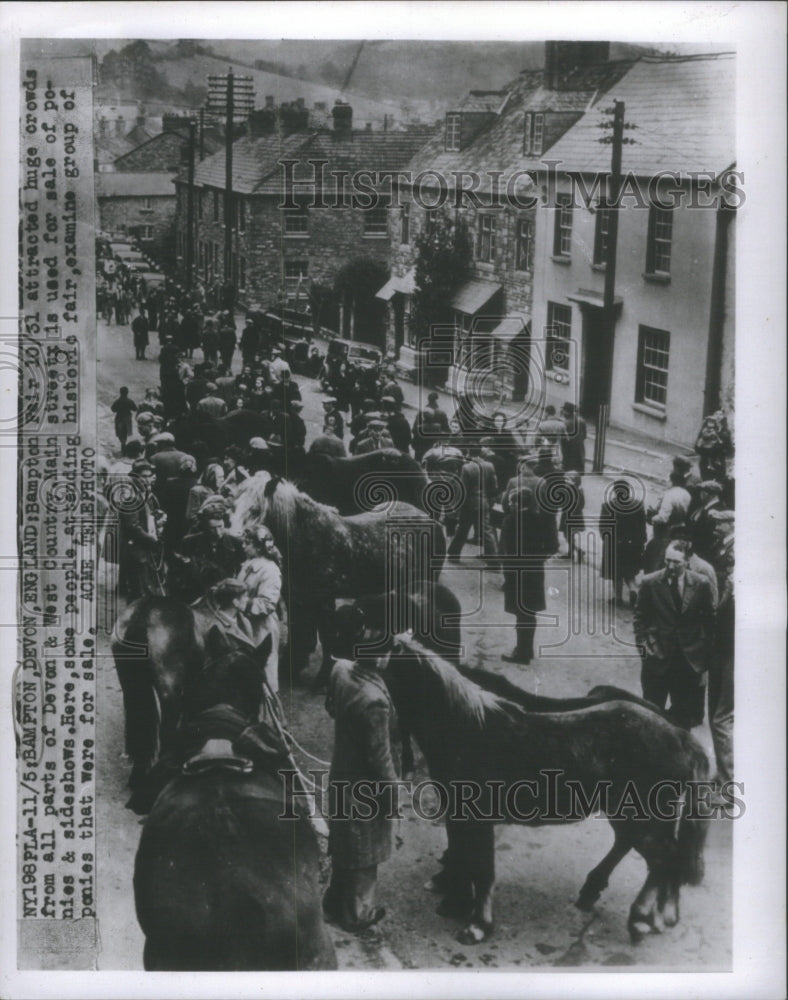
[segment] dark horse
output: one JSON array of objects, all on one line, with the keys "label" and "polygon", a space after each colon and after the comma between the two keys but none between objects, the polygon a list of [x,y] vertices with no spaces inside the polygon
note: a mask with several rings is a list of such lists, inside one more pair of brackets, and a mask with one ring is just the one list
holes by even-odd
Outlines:
[{"label": "dark horse", "polygon": [[[232,523],[236,533],[241,534],[247,527],[266,524],[283,556],[283,591],[287,596],[291,631],[302,631],[307,625],[298,614],[310,607],[316,609],[321,638],[331,635],[335,601],[343,598],[352,600],[393,590],[400,594],[412,592],[422,584],[437,579],[445,558],[446,546],[442,528],[423,511],[409,504],[392,502],[353,516],[343,517],[335,509],[319,503],[286,480],[260,472],[244,484],[237,498]],[[323,675],[330,669],[328,642],[323,642]]]},{"label": "dark horse", "polygon": [[[144,791],[148,775],[159,759],[170,751],[178,728],[188,707],[188,694],[205,661],[206,626],[190,607],[179,600],[168,596],[149,596],[136,600],[120,615],[113,629],[112,652],[123,695],[125,723],[125,748],[132,765],[129,784],[133,794],[128,806],[137,810],[137,793]],[[247,650],[264,663],[265,645],[255,651],[250,645]],[[238,647],[233,639],[230,644],[227,648]]]},{"label": "dark horse", "polygon": [[[607,701],[569,711],[529,711],[515,701],[491,693],[466,678],[449,663],[428,654],[416,641],[400,639],[388,662],[387,681],[399,716],[414,734],[426,758],[431,777],[447,790],[448,881],[452,889],[440,912],[471,917],[459,940],[466,944],[486,940],[492,929],[492,893],[494,882],[494,822],[547,823],[579,821],[602,808],[614,828],[614,845],[606,857],[589,873],[577,904],[586,909],[593,905],[619,861],[633,848],[646,860],[649,876],[630,909],[628,926],[633,941],[678,922],[680,885],[701,882],[706,826],[689,810],[691,782],[706,780],[709,762],[694,738],[653,711],[630,700]],[[652,790],[670,781],[671,793],[660,800],[661,815],[655,812]],[[633,795],[641,812],[631,807]]]},{"label": "dark horse", "polygon": [[397,500],[426,511],[428,479],[415,459],[394,449],[383,449],[365,454],[342,458],[316,453],[306,455],[299,479],[300,487],[315,500],[336,508],[341,515],[357,514],[370,509],[382,502]]},{"label": "dark horse", "polygon": [[293,819],[281,819],[288,803],[279,769],[287,767],[285,755],[272,730],[257,721],[261,696],[259,662],[235,651],[207,661],[192,691],[193,712],[180,732],[175,755],[180,770],[158,796],[145,823],[135,861],[134,888],[137,917],[145,936],[143,959],[145,970],[177,971],[323,970],[337,968],[334,950],[323,921],[319,877],[320,854],[316,837],[306,815],[290,808]]}]

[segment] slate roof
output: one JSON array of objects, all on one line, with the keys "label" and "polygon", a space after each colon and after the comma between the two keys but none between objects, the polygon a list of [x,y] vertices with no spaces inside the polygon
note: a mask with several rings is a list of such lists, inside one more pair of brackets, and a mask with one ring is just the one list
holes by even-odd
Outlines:
[{"label": "slate roof", "polygon": [[502,90],[490,91],[474,90],[470,91],[457,107],[449,109],[451,111],[467,111],[472,112],[487,111],[498,112],[502,105],[508,94],[508,90]]},{"label": "slate roof", "polygon": [[616,99],[625,101],[625,120],[638,126],[633,130],[627,130],[626,137],[635,139],[635,144],[625,144],[622,153],[622,170],[638,176],[652,176],[662,170],[709,171],[717,175],[733,164],[735,159],[735,56],[731,53],[702,56],[640,59],[624,77],[610,88],[604,100],[572,127],[550,150],[550,158],[562,160],[562,169],[574,172],[604,172],[610,170],[610,147],[597,142],[602,132],[597,126],[604,116],[602,110]]},{"label": "slate roof", "polygon": [[[436,127],[429,142],[422,147],[408,165],[414,176],[424,171],[435,170],[446,176],[450,190],[453,186],[452,171],[474,171],[481,174],[494,170],[503,172],[501,183],[505,190],[506,179],[516,172],[538,166],[539,158],[525,156],[523,152],[524,132],[524,115],[526,110],[583,111],[594,101],[599,99],[610,85],[621,78],[633,64],[633,60],[615,60],[572,71],[561,80],[561,90],[546,90],[543,86],[543,70],[525,70],[511,84],[501,114],[460,151],[445,151],[443,123]],[[480,197],[487,185],[481,184]],[[429,186],[429,178],[423,186]]]},{"label": "slate roof", "polygon": [[[279,161],[291,159],[298,161],[291,174],[295,180],[313,180],[316,170],[309,160],[326,160],[325,177],[329,189],[333,190],[336,180],[331,177],[331,171],[346,171],[350,174],[362,170],[373,172],[401,169],[424,142],[432,126],[414,128],[404,131],[388,131],[360,130],[346,136],[330,130],[307,133],[295,133],[285,137],[276,134],[257,139],[242,138],[233,144],[233,189],[240,194],[279,194],[282,189],[283,172]],[[204,160],[195,170],[195,184],[223,188],[225,176],[225,154],[223,150]]]},{"label": "slate roof", "polygon": [[95,174],[96,193],[97,197],[118,197],[175,196],[175,191],[172,172],[147,172],[119,172],[99,173]]}]

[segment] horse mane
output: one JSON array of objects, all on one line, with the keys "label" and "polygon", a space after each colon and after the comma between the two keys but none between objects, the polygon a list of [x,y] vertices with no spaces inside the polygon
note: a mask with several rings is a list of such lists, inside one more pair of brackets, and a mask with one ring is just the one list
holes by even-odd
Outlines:
[{"label": "horse mane", "polygon": [[319,503],[298,489],[295,484],[287,480],[279,480],[270,495],[266,496],[265,492],[272,478],[269,473],[258,473],[244,482],[237,497],[231,521],[231,528],[239,534],[248,527],[264,523],[270,530],[279,548],[288,540],[296,537],[296,521],[300,513],[309,511],[309,520],[316,526],[334,524],[341,520],[335,509]]},{"label": "horse mane", "polygon": [[458,721],[480,729],[484,726],[490,713],[500,714],[504,712],[504,706],[500,698],[461,674],[453,664],[432,652],[416,638],[397,636],[399,648],[415,659],[422,670],[429,673],[439,682],[449,713],[456,717]]}]

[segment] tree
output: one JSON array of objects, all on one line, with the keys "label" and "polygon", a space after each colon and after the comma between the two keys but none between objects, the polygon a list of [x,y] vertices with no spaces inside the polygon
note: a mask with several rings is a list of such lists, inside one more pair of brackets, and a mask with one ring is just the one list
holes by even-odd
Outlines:
[{"label": "tree", "polygon": [[[444,329],[454,322],[449,300],[453,292],[470,277],[473,246],[467,225],[461,218],[454,222],[444,213],[436,213],[433,223],[420,234],[416,242],[415,287],[413,298],[413,321],[418,340],[428,340],[434,346],[446,346],[447,335]],[[430,376],[437,382],[445,381],[448,371],[436,371],[431,364]]]}]

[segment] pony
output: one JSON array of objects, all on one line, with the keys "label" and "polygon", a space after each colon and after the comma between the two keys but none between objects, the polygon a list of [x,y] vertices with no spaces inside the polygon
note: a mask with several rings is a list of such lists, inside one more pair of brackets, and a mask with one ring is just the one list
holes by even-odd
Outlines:
[{"label": "pony", "polygon": [[[487,691],[443,659],[431,655],[415,640],[400,637],[390,656],[385,677],[398,714],[416,738],[424,754],[431,777],[447,791],[447,880],[451,891],[439,908],[439,913],[470,918],[458,939],[467,944],[486,941],[493,929],[492,893],[494,884],[494,822],[529,824],[577,822],[602,808],[615,831],[612,851],[588,874],[577,901],[580,908],[590,909],[599,897],[616,865],[633,848],[647,861],[648,877],[629,910],[628,929],[633,942],[678,922],[680,885],[701,882],[706,825],[691,809],[693,783],[707,780],[708,760],[695,738],[648,708],[631,700],[609,700],[568,711],[530,711],[512,699]],[[665,798],[655,806],[652,790],[669,782],[674,804],[666,819]]]},{"label": "pony", "polygon": [[385,449],[344,458],[317,453],[307,454],[299,481],[301,488],[318,502],[334,507],[343,515],[356,514],[370,509],[382,501],[398,500],[423,510],[429,510],[426,505],[428,481],[426,475],[414,459],[394,449]]},{"label": "pony", "polygon": [[143,960],[145,970],[172,971],[332,970],[338,968],[334,949],[323,920],[320,884],[320,851],[307,815],[294,807],[278,769],[287,767],[284,749],[264,723],[257,723],[261,696],[258,661],[235,650],[208,661],[194,684],[192,708],[180,732],[174,775],[156,799],[143,828],[134,866],[134,893],[137,918],[145,937]]},{"label": "pony", "polygon": [[[442,528],[425,512],[405,503],[393,502],[353,516],[342,516],[335,509],[315,501],[292,484],[262,470],[244,483],[239,491],[231,519],[231,530],[240,535],[248,527],[263,523],[268,527],[283,557],[283,593],[288,595],[288,611],[291,631],[302,628],[292,610],[308,605],[316,609],[318,629],[323,640],[331,633],[331,619],[337,598],[356,599],[367,595],[386,593],[393,590],[402,595],[437,579],[445,561],[446,545]],[[321,676],[326,676],[330,668],[329,644],[324,640]]]},{"label": "pony", "polygon": [[[187,605],[175,598],[167,596],[146,596],[136,600],[119,616],[113,628],[111,646],[116,670],[123,696],[125,723],[125,748],[132,765],[128,784],[133,794],[127,805],[135,811],[150,773],[161,756],[169,753],[186,708],[189,692],[205,663],[207,638],[217,629],[206,630],[201,618]],[[262,657],[264,643],[254,652],[255,657]],[[221,637],[214,636],[214,647]]]}]

